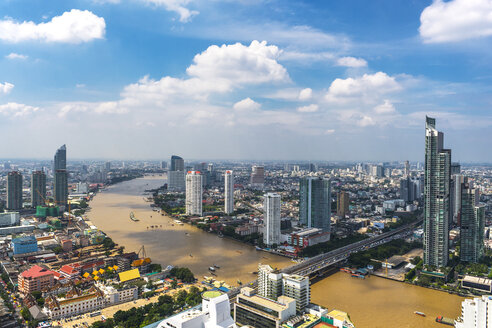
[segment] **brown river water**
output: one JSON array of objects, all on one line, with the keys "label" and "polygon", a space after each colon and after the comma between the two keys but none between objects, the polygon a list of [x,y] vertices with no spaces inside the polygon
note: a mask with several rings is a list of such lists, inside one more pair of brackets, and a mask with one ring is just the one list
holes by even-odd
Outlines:
[{"label": "brown river water", "polygon": [[[221,268],[216,270],[217,280],[223,280],[231,285],[236,285],[237,279],[245,283],[257,278],[252,272],[257,271],[258,263],[266,263],[279,268],[290,265],[291,261],[286,258],[255,250],[255,248],[226,238],[221,238],[186,224],[179,225],[172,219],[153,211],[143,194],[145,190],[159,187],[165,183],[165,177],[149,176],[113,185],[97,195],[90,203],[91,210],[88,214],[90,220],[117,243],[125,246],[125,251],[138,251],[144,244],[146,253],[152,260],[165,266],[170,265],[189,267],[197,277],[210,276],[208,268],[216,263]],[[348,312],[356,327],[446,327],[433,321],[437,315],[455,318],[459,316],[462,298],[454,295],[380,278],[374,276],[364,280],[350,277],[347,273],[339,272],[311,285],[312,301],[330,309],[337,309]],[[140,221],[132,222],[129,217],[131,210]],[[426,312],[427,317],[415,316],[414,311]],[[150,225],[159,225],[158,229],[151,229]]]}]

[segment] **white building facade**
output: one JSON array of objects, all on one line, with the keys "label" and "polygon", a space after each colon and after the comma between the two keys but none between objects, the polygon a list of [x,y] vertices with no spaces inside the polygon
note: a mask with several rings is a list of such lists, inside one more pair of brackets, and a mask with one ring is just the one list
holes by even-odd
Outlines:
[{"label": "white building facade", "polygon": [[189,171],[186,177],[186,215],[197,215],[202,216],[202,176],[200,171]]},{"label": "white building facade", "polygon": [[229,170],[227,171],[226,171],[224,176],[225,186],[224,190],[225,194],[225,199],[224,212],[227,214],[232,214],[234,211],[234,181],[233,172]]},{"label": "white building facade", "polygon": [[281,203],[281,198],[279,194],[273,193],[268,193],[264,195],[264,227],[263,242],[269,246],[280,243],[280,233]]},{"label": "white building facade", "polygon": [[481,328],[492,327],[492,296],[487,296],[485,295],[480,298],[469,299],[465,299],[462,303],[462,312],[461,317],[455,320],[455,328]]}]

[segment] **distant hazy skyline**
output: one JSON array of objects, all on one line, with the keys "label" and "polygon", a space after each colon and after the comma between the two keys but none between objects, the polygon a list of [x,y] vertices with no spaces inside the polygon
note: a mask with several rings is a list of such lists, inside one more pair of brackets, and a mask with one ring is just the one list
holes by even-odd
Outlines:
[{"label": "distant hazy skyline", "polygon": [[325,160],[329,161],[386,160],[423,160],[425,115],[436,117],[437,129],[444,132],[445,148],[452,148],[452,160],[463,162],[492,162],[492,24],[492,0],[475,0],[307,1],[267,0],[18,0],[0,2],[0,136],[2,143],[0,158],[52,158],[59,145],[67,144],[67,160],[88,158],[111,159],[167,159],[173,153],[188,159]]}]

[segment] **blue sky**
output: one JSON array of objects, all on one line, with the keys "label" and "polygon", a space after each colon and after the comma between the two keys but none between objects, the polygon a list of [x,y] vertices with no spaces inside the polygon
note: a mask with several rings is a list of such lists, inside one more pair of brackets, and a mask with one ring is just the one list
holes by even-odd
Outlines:
[{"label": "blue sky", "polygon": [[281,0],[28,0],[8,0],[0,2],[0,136],[4,141],[0,158],[48,158],[60,144],[67,143],[69,158],[160,159],[175,153],[191,159],[423,160],[424,118],[426,114],[437,117],[437,127],[445,133],[445,146],[453,149],[453,160],[464,162],[492,162],[492,20],[492,0],[291,1]]}]

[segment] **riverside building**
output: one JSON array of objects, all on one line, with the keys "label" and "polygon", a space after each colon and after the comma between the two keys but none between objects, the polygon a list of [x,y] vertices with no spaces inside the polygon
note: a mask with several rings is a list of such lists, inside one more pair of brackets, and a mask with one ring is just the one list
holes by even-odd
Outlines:
[{"label": "riverside building", "polygon": [[306,177],[300,179],[300,201],[299,210],[300,222],[305,226],[309,228],[319,228],[326,232],[330,232],[331,224],[331,193],[330,182],[328,179],[315,177]]},{"label": "riverside building", "polygon": [[186,215],[195,215],[202,216],[202,174],[198,171],[188,171],[188,174],[186,176]]},{"label": "riverside building", "polygon": [[461,194],[460,239],[461,243],[460,252],[460,259],[461,261],[477,263],[484,253],[484,245],[483,241],[485,225],[485,206],[478,203],[477,200],[478,190],[473,189],[470,185],[470,183],[462,183]]},{"label": "riverside building", "polygon": [[273,193],[268,193],[264,195],[264,227],[263,240],[264,244],[269,246],[274,245],[278,245],[280,242],[281,229],[280,225],[281,211],[281,198],[279,194]]},{"label": "riverside building", "polygon": [[448,264],[449,250],[449,231],[450,181],[451,149],[443,149],[443,133],[436,130],[436,122],[434,118],[426,117],[425,140],[426,140],[425,149],[424,207],[424,264],[439,267],[444,267]]},{"label": "riverside building", "polygon": [[233,172],[229,170],[225,172],[224,178],[225,184],[224,189],[225,197],[224,208],[224,212],[227,214],[232,214],[234,211],[234,181]]}]

